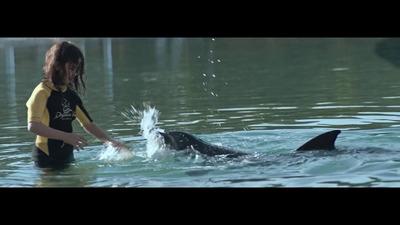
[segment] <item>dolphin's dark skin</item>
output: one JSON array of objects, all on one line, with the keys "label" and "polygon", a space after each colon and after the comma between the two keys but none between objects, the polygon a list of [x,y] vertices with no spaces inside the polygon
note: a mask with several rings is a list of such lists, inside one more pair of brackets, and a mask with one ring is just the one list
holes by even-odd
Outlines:
[{"label": "dolphin's dark skin", "polygon": [[[172,131],[168,132],[159,132],[164,138],[165,144],[172,149],[177,150],[184,150],[190,148],[192,148],[203,154],[210,156],[221,155],[225,155],[231,158],[235,158],[240,156],[249,155],[249,153],[247,153],[208,143],[198,138],[193,135],[186,132],[178,131]],[[332,150],[336,149],[334,144],[337,137],[341,131],[339,130],[334,130],[322,134],[312,139],[297,149],[297,151],[314,150]]]},{"label": "dolphin's dark skin", "polygon": [[334,150],[336,149],[334,144],[337,137],[341,132],[340,130],[334,130],[322,134],[315,137],[307,142],[297,149],[297,151],[316,150]]},{"label": "dolphin's dark skin", "polygon": [[164,133],[160,132],[160,133],[164,138],[166,144],[171,148],[177,150],[184,150],[190,148],[192,148],[203,154],[210,156],[221,155],[227,155],[227,157],[233,157],[231,158],[238,157],[244,155],[249,155],[246,153],[230,149],[224,147],[211,144],[204,141],[198,138],[191,134],[185,132],[179,131],[172,131]]}]

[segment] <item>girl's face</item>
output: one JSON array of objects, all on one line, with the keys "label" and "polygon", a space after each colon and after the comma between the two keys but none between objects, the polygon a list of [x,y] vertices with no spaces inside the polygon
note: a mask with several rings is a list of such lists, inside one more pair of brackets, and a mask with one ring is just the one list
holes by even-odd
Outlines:
[{"label": "girl's face", "polygon": [[69,84],[74,82],[75,77],[79,76],[78,68],[79,64],[72,62],[67,62],[65,65],[65,69],[66,75],[65,80],[66,78],[66,84]]}]

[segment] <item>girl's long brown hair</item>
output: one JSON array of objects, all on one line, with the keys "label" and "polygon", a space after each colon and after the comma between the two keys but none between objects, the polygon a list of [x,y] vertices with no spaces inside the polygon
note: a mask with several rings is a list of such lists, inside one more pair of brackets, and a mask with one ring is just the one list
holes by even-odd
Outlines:
[{"label": "girl's long brown hair", "polygon": [[[64,41],[59,43],[55,44],[46,52],[45,63],[43,67],[43,80],[47,80],[52,82],[55,88],[61,91],[61,86],[68,85],[72,89],[81,94],[84,95],[86,88],[86,84],[84,79],[85,73],[85,59],[81,51],[77,46],[70,42]],[[77,65],[76,69],[74,71],[76,75],[72,84],[64,84],[66,78],[65,63],[71,62]]]}]

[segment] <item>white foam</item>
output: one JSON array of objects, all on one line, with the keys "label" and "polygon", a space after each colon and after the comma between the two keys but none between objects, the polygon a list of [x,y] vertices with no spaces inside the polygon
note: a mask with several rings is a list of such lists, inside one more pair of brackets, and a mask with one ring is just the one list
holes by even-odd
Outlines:
[{"label": "white foam", "polygon": [[138,110],[133,106],[121,114],[123,115],[132,122],[136,124],[140,124],[140,134],[147,140],[146,147],[146,152],[148,157],[151,158],[157,153],[161,154],[165,151],[166,147],[163,137],[158,132],[164,132],[164,130],[156,127],[160,113],[156,108],[151,106],[147,104],[143,104],[143,110]]},{"label": "white foam", "polygon": [[119,149],[115,147],[109,142],[105,142],[102,149],[99,154],[98,159],[100,160],[112,162],[110,161],[123,161],[131,159],[135,156],[134,152],[132,151],[127,150]]}]

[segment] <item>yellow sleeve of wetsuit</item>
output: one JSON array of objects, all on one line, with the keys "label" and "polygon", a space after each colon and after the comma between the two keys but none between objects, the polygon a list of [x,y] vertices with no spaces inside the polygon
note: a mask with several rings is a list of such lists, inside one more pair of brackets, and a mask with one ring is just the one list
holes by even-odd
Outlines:
[{"label": "yellow sleeve of wetsuit", "polygon": [[86,115],[81,108],[77,105],[76,108],[76,117],[81,126],[83,127],[88,124],[92,122],[92,121],[89,116]]},{"label": "yellow sleeve of wetsuit", "polygon": [[32,122],[41,122],[45,111],[48,97],[49,96],[44,89],[38,88],[36,88],[32,93],[26,104],[27,108],[28,108],[27,113],[27,123]]}]

